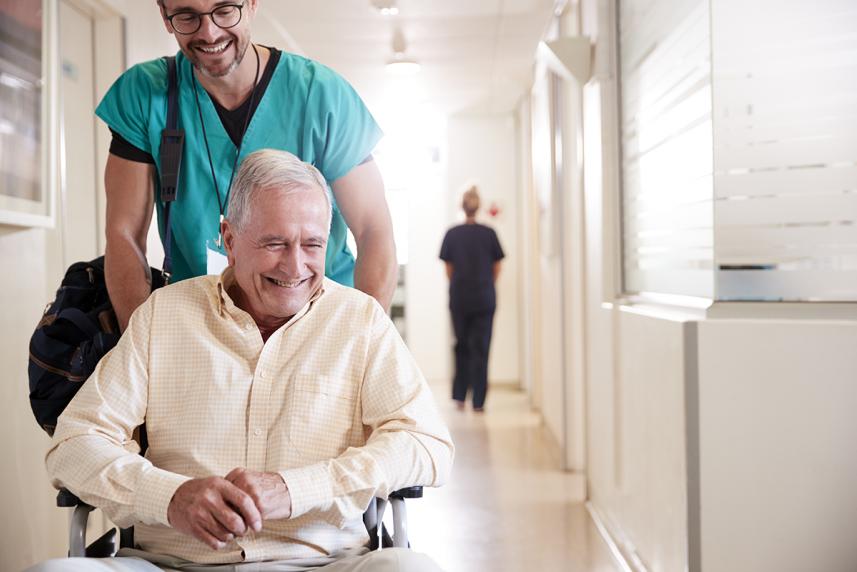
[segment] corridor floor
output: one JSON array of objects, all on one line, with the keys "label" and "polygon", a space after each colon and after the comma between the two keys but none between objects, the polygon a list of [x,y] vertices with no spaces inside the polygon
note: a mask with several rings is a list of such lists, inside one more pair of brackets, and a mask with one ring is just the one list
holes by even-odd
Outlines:
[{"label": "corridor floor", "polygon": [[583,479],[578,476],[559,471],[556,446],[552,444],[538,417],[529,410],[526,393],[501,387],[491,388],[484,414],[456,410],[444,385],[433,389],[457,448],[455,463],[449,484],[439,489],[426,489],[424,498],[408,502],[410,537],[414,549],[429,554],[448,572],[615,572],[619,570],[585,508]]}]

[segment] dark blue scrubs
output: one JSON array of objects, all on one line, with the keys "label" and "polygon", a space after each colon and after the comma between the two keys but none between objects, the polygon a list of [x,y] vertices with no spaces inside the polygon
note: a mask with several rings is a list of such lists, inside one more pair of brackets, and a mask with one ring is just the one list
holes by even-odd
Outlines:
[{"label": "dark blue scrubs", "polygon": [[496,300],[493,273],[494,264],[505,256],[494,229],[487,226],[473,223],[460,225],[452,228],[445,234],[439,258],[452,264],[453,270],[449,290],[449,303],[456,340],[455,351],[455,376],[453,381],[452,398],[460,402],[465,402],[468,390],[472,390],[473,408],[479,409],[483,408],[487,390],[487,375],[489,351]]}]

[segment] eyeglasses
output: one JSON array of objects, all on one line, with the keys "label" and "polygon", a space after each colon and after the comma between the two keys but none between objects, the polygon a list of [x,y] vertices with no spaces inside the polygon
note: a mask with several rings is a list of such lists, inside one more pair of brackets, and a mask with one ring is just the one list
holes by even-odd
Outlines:
[{"label": "eyeglasses", "polygon": [[183,35],[188,35],[196,33],[200,28],[202,24],[202,17],[209,16],[214,24],[222,29],[227,29],[235,26],[241,21],[244,3],[240,4],[224,4],[217,7],[212,11],[203,13],[199,13],[192,11],[182,11],[166,17],[174,31]]}]

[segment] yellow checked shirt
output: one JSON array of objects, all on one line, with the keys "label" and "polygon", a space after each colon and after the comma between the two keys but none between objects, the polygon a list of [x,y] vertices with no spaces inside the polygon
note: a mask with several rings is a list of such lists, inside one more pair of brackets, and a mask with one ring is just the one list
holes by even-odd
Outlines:
[{"label": "yellow checked shirt", "polygon": [[[372,297],[325,279],[320,293],[264,343],[251,316],[235,306],[226,291],[234,279],[229,268],[221,277],[209,276],[187,280],[154,292],[133,316],[118,346],[103,359],[62,415],[45,462],[55,486],[63,486],[104,511],[119,526],[135,525],[135,542],[145,551],[167,554],[202,564],[315,557],[363,544],[367,538],[360,516],[371,499],[411,485],[439,486],[449,477],[454,447],[424,379],[388,317]],[[218,552],[168,526],[167,509],[176,488],[191,477],[224,476],[235,467],[281,473],[289,489],[293,503],[291,519],[264,522],[262,531],[237,539]],[[144,459],[132,437],[132,431],[145,421],[149,443]]]}]

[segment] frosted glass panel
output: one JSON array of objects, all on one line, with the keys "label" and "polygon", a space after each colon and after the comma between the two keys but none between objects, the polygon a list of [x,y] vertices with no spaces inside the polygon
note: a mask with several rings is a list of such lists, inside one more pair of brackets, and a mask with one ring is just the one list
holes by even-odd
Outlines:
[{"label": "frosted glass panel", "polygon": [[857,2],[853,0],[718,0],[712,3],[714,176],[716,229],[715,234],[716,286],[718,299],[857,301]]},{"label": "frosted glass panel", "polygon": [[713,190],[710,25],[708,0],[620,0],[620,64],[622,88],[623,218],[624,289],[629,292],[654,292],[713,298]]}]

